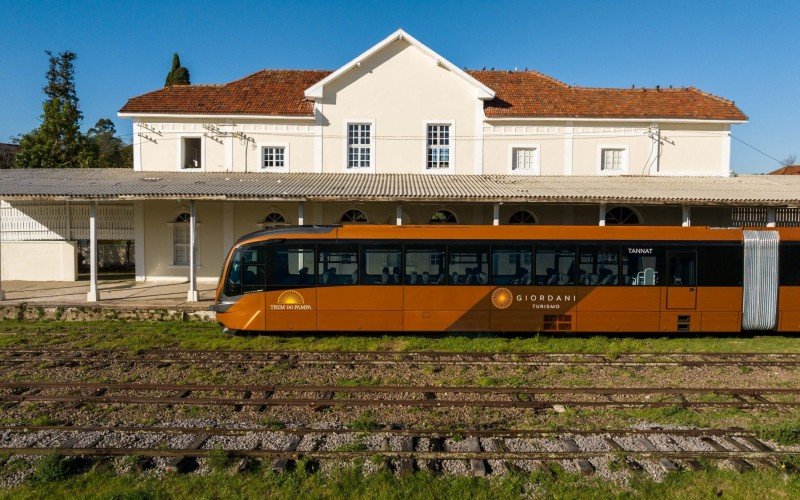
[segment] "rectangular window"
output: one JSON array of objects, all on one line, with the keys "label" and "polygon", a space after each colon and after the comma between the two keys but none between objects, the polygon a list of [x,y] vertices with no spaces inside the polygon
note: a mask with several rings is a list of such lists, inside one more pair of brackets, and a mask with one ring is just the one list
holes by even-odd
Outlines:
[{"label": "rectangular window", "polygon": [[314,263],[315,251],[313,245],[280,245],[275,251],[274,274],[275,275],[273,284],[277,286],[312,286],[315,284]]},{"label": "rectangular window", "polygon": [[536,269],[535,281],[537,285],[545,286],[564,285],[575,285],[575,264],[576,250],[574,246],[543,246],[537,247],[535,255]]},{"label": "rectangular window", "polygon": [[189,266],[190,237],[190,229],[188,223],[173,223],[173,265],[178,266]]},{"label": "rectangular window", "polygon": [[265,259],[266,247],[262,245],[251,245],[241,249],[241,281],[243,294],[254,292],[263,291],[266,285]]},{"label": "rectangular window", "polygon": [[531,269],[530,265],[532,261],[532,247],[510,247],[508,248],[494,248],[493,253],[492,276],[492,284],[497,285],[532,285]]},{"label": "rectangular window", "polygon": [[660,268],[664,261],[663,248],[656,247],[648,245],[622,245],[621,250],[621,268],[622,284],[628,285],[647,286],[663,285],[663,272]]},{"label": "rectangular window", "polygon": [[263,154],[262,157],[262,168],[280,168],[285,167],[285,147],[262,147]]},{"label": "rectangular window", "polygon": [[578,274],[577,279],[577,283],[581,285],[598,286],[616,285],[619,281],[619,249],[615,246],[580,246],[580,252]]},{"label": "rectangular window", "polygon": [[371,124],[356,124],[350,123],[347,129],[347,164],[348,168],[369,168],[372,164],[372,145]]},{"label": "rectangular window", "polygon": [[450,167],[450,125],[427,125],[427,152],[426,169],[441,169]]},{"label": "rectangular window", "polygon": [[[697,258],[698,286],[743,286],[744,250],[741,243],[732,245],[703,245],[697,247]],[[784,266],[779,264],[779,270],[783,270]]]},{"label": "rectangular window", "polygon": [[198,137],[194,138],[182,138],[182,166],[186,169],[197,169],[202,168],[201,138]]},{"label": "rectangular window", "polygon": [[320,277],[318,281],[320,285],[335,285],[358,284],[358,247],[354,245],[321,245],[318,250],[318,256],[317,275]]},{"label": "rectangular window", "polygon": [[513,148],[513,162],[512,169],[515,171],[532,171],[536,169],[536,159],[535,157],[537,153],[536,148]]},{"label": "rectangular window", "polygon": [[601,150],[601,171],[622,171],[624,166],[623,161],[625,150],[621,148],[605,148]]},{"label": "rectangular window", "polygon": [[364,246],[362,250],[362,284],[401,284],[402,280],[400,271],[401,267],[401,251],[399,247],[381,246]]},{"label": "rectangular window", "polygon": [[445,274],[444,263],[445,249],[444,245],[435,245],[429,246],[407,246],[405,253],[405,283],[409,285],[425,285],[442,284],[445,280]]},{"label": "rectangular window", "polygon": [[800,244],[794,243],[781,243],[779,249],[779,262],[780,286],[800,286],[800,265],[797,264],[800,262]]},{"label": "rectangular window", "polygon": [[489,269],[488,262],[488,247],[464,246],[451,245],[448,250],[448,271],[449,273],[447,283],[451,285],[489,285],[488,274]]},{"label": "rectangular window", "polygon": [[696,260],[695,253],[690,251],[680,252],[670,252],[667,252],[669,256],[668,263],[669,268],[668,273],[668,286],[688,287],[692,287],[696,285],[695,279],[696,277]]}]

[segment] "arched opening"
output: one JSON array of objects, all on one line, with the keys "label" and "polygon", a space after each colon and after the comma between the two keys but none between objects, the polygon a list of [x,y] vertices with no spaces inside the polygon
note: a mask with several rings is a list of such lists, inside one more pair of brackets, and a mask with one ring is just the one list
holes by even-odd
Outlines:
[{"label": "arched opening", "polygon": [[606,211],[606,225],[637,225],[641,223],[641,219],[638,213],[631,208],[623,206],[615,206]]},{"label": "arched opening", "polygon": [[456,215],[451,211],[446,209],[442,209],[437,211],[430,217],[429,223],[434,224],[458,224],[458,219]]},{"label": "arched opening", "polygon": [[289,224],[286,218],[282,213],[276,211],[272,211],[267,214],[259,225],[263,228],[267,228],[285,226]]},{"label": "arched opening", "polygon": [[346,224],[357,223],[355,224],[364,223],[369,223],[369,219],[364,211],[357,209],[351,209],[344,212],[341,217],[340,220],[341,223]]},{"label": "arched opening", "polygon": [[520,210],[515,212],[509,217],[508,224],[538,224],[538,221],[535,215],[529,211],[525,210]]},{"label": "arched opening", "polygon": [[188,212],[182,212],[173,218],[171,223],[172,251],[172,265],[179,266],[184,266],[189,265],[190,239],[190,229],[189,224],[191,217]]},{"label": "arched opening", "polygon": [[[405,225],[413,224],[413,220],[410,214],[404,210],[402,212],[402,224]],[[396,225],[397,218],[395,213],[388,215],[385,221],[385,224]]]}]

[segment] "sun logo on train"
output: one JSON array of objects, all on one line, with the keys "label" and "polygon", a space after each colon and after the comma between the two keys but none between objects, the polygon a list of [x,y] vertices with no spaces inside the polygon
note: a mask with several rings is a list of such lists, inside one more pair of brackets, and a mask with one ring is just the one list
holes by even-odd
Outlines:
[{"label": "sun logo on train", "polygon": [[298,292],[294,290],[289,290],[280,294],[277,300],[277,304],[284,305],[293,305],[304,304],[304,299],[302,295]]},{"label": "sun logo on train", "polygon": [[510,290],[506,288],[496,288],[490,297],[494,306],[500,309],[506,309],[512,304],[513,300],[513,296]]}]

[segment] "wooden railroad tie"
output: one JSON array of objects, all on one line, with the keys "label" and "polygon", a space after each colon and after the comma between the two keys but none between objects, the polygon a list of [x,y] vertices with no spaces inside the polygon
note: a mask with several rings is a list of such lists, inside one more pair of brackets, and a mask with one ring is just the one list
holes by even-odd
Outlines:
[{"label": "wooden railroad tie", "polygon": [[[166,472],[171,473],[180,473],[187,472],[192,466],[196,464],[196,459],[189,456],[179,456],[181,457],[176,457],[170,460],[166,466]],[[206,434],[201,434],[197,436],[186,450],[199,450],[211,435]]]},{"label": "wooden railroad tie", "polygon": [[[487,473],[485,460],[479,459],[471,459],[469,461],[472,474],[475,477],[485,477]],[[483,451],[479,440],[477,437],[472,436],[467,438],[468,451],[472,453],[480,453]]]},{"label": "wooden railroad tie", "polygon": [[[752,465],[744,460],[739,458],[731,458],[727,460],[733,467],[737,472],[742,473],[753,469]],[[720,444],[715,440],[709,437],[701,437],[701,441],[702,441],[712,447],[715,451],[724,452],[728,451],[725,447]]]},{"label": "wooden railroad tie", "polygon": [[[275,472],[279,473],[284,472],[287,468],[291,460],[284,458],[280,458],[274,460],[271,465],[271,469]],[[287,452],[292,452],[296,451],[298,446],[302,439],[302,436],[293,436],[289,441],[281,450]]]},{"label": "wooden railroad tie", "polygon": [[[640,436],[635,440],[648,451],[655,452],[659,451],[657,447],[647,438],[643,436]],[[672,461],[665,458],[661,458],[658,462],[663,469],[668,472],[678,471],[679,469],[677,465]]]}]

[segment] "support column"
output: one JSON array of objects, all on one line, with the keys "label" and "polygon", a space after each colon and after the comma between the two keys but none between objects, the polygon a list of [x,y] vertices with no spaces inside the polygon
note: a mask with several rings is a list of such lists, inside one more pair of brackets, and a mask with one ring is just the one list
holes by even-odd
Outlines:
[{"label": "support column", "polygon": [[3,235],[2,226],[2,208],[0,205],[0,301],[5,301],[5,293],[2,287],[2,256],[1,258],[2,250],[2,233]]},{"label": "support column", "polygon": [[196,204],[195,200],[190,200],[189,204],[190,210],[189,233],[189,287],[187,297],[187,302],[198,302],[198,293],[196,287]]},{"label": "support column", "polygon": [[691,226],[691,207],[686,205],[682,206],[682,225],[683,227],[687,227]]},{"label": "support column", "polygon": [[500,204],[498,203],[494,203],[493,206],[493,225],[496,226],[500,225]]},{"label": "support column", "polygon": [[401,203],[397,203],[396,208],[396,225],[400,226],[401,224],[402,226],[402,216],[403,214],[402,209],[402,205]]},{"label": "support column", "polygon": [[87,296],[87,302],[95,302],[99,300],[99,296],[97,284],[97,234],[96,229],[97,207],[97,202],[91,202],[89,206],[89,229],[90,251],[90,287]]},{"label": "support column", "polygon": [[135,280],[138,282],[145,282],[147,277],[146,268],[145,245],[145,210],[143,201],[134,201],[134,231],[135,265]]},{"label": "support column", "polygon": [[599,205],[598,221],[598,225],[601,226],[605,226],[606,224],[606,204],[603,203]]},{"label": "support column", "polygon": [[298,225],[304,225],[304,222],[305,202],[300,202],[298,206]]},{"label": "support column", "polygon": [[774,207],[768,207],[767,210],[767,221],[766,226],[769,227],[776,227],[777,211],[778,210]]}]

